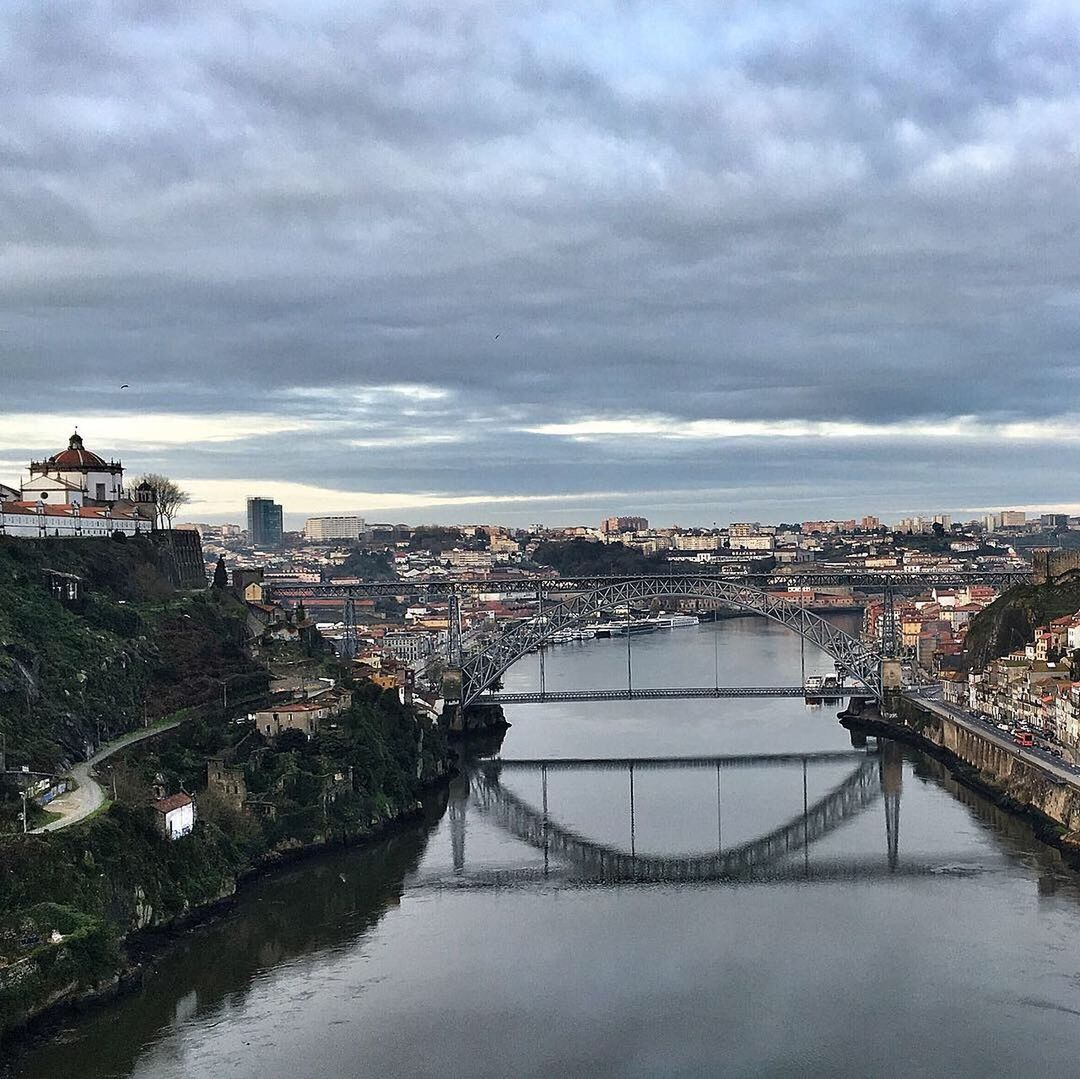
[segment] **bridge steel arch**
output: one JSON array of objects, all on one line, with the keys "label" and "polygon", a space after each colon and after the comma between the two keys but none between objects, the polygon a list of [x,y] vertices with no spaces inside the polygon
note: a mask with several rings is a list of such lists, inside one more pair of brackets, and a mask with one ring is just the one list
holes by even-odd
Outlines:
[{"label": "bridge steel arch", "polygon": [[547,642],[554,635],[614,606],[647,602],[659,598],[690,598],[714,600],[755,613],[788,627],[832,657],[839,670],[866,688],[869,694],[880,700],[882,651],[831,625],[826,619],[760,589],[738,581],[708,575],[676,574],[615,579],[546,605],[534,617],[516,622],[492,637],[474,642],[476,647],[461,660],[463,707],[477,700],[518,659]]},{"label": "bridge steel arch", "polygon": [[596,878],[676,882],[710,880],[744,875],[771,866],[823,838],[872,805],[882,794],[880,764],[876,758],[870,758],[802,814],[764,835],[730,848],[709,853],[663,856],[634,854],[617,847],[590,840],[563,826],[507,790],[499,783],[497,763],[475,770],[470,778],[474,800],[483,813],[492,816],[501,827],[530,845],[548,851]]}]

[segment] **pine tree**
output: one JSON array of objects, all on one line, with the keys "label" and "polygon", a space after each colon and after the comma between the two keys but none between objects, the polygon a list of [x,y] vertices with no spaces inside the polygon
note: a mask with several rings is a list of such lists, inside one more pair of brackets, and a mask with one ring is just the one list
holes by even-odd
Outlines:
[{"label": "pine tree", "polygon": [[228,575],[224,561],[223,556],[220,555],[214,572],[213,581],[213,588],[223,590],[228,587]]}]

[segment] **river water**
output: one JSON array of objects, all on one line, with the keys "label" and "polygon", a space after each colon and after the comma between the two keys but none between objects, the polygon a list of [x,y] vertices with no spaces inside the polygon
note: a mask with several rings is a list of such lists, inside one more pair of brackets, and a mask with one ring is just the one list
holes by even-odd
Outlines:
[{"label": "river water", "polygon": [[[553,758],[636,758],[639,764],[562,768],[515,763],[477,773],[434,801],[427,820],[374,847],[313,858],[249,885],[228,917],[189,935],[162,959],[142,990],[72,1021],[48,1039],[9,1058],[0,1073],[19,1076],[258,1077],[440,1076],[985,1076],[1075,1074],[1080,1058],[1080,885],[1026,827],[953,783],[935,762],[908,750],[858,756],[831,708],[808,710],[800,700],[744,699],[515,706],[500,755],[515,762]],[[633,639],[634,685],[795,685],[802,671],[798,638],[760,619],[739,619]],[[613,640],[558,646],[546,658],[547,689],[625,686],[626,641]],[[724,851],[747,850],[769,834],[787,838],[748,878],[715,873]],[[655,880],[614,879],[615,850],[633,854]],[[535,688],[539,661],[531,656],[507,673],[506,690]],[[649,768],[643,757],[742,758]],[[832,671],[824,656],[806,653],[806,673]],[[546,790],[548,828],[538,841]]]}]

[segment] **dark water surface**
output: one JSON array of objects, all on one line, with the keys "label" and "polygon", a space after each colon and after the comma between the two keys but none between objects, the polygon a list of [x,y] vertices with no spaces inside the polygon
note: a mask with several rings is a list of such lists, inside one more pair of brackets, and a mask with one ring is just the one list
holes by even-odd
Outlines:
[{"label": "dark water surface", "polygon": [[[808,754],[789,763],[633,769],[622,767],[565,769],[513,766],[458,782],[423,823],[373,848],[316,858],[250,885],[228,917],[183,939],[141,991],[75,1020],[49,1040],[7,1061],[0,1074],[26,1076],[250,1077],[664,1075],[976,1076],[1074,1074],[1080,1069],[1080,895],[1077,880],[1024,826],[951,782],[937,764],[915,753],[816,759],[820,752],[853,750],[832,709],[808,710],[797,700],[697,700],[515,707],[503,758],[630,757]],[[798,638],[761,621],[745,619],[637,638],[633,641],[634,685],[723,684],[796,684],[801,673]],[[547,688],[615,687],[626,680],[625,640],[562,646],[547,656]],[[805,837],[747,881],[689,880],[717,855],[793,824],[786,834]],[[665,878],[648,883],[596,879],[597,851],[631,851]],[[552,841],[535,845],[527,825],[541,813],[546,791]],[[536,685],[534,656],[508,673],[507,690]],[[890,863],[885,806],[900,834]],[[807,653],[806,673],[830,671],[826,659]]]}]

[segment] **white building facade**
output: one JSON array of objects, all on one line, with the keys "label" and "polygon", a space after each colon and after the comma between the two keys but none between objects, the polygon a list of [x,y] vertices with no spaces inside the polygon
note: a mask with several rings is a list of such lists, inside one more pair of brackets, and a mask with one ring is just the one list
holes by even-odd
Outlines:
[{"label": "white building facade", "polygon": [[136,489],[134,499],[127,497],[123,482],[123,467],[119,460],[107,460],[86,449],[77,430],[70,438],[67,448],[43,460],[29,462],[29,477],[21,483],[18,492],[5,485],[0,498],[0,535],[34,538],[54,537],[67,538],[111,536],[115,533],[131,535],[152,530],[156,513],[155,492],[144,483]]},{"label": "white building facade", "polygon": [[338,540],[359,540],[367,528],[364,519],[357,516],[325,516],[308,518],[304,526],[304,534],[306,539],[316,542]]}]

